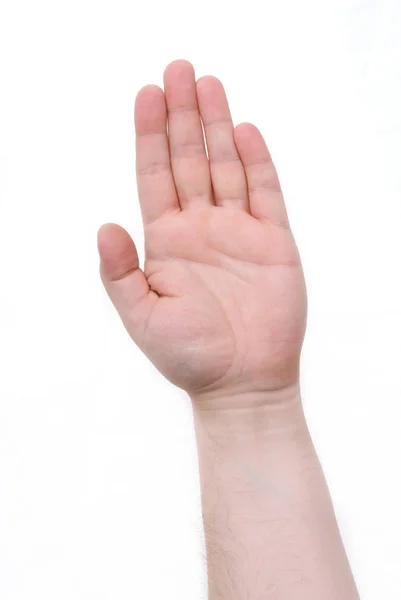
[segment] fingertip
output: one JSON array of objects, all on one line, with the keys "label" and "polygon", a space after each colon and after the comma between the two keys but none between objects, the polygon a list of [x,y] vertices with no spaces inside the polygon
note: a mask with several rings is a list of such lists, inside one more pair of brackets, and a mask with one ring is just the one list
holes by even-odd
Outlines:
[{"label": "fingertip", "polygon": [[197,79],[197,87],[200,89],[209,89],[215,87],[222,87],[222,83],[216,76],[210,75],[203,75]]},{"label": "fingertip", "polygon": [[166,104],[164,92],[159,86],[151,84],[141,88],[136,97],[135,104],[135,121],[136,133],[139,135],[162,132],[165,128],[166,116]]},{"label": "fingertip", "polygon": [[99,249],[108,246],[115,237],[116,235],[120,235],[120,233],[114,230],[121,230],[126,233],[122,227],[116,223],[110,222],[102,224],[99,228],[97,232],[97,244]]},{"label": "fingertip", "polygon": [[135,103],[135,109],[137,113],[139,108],[143,108],[144,111],[151,109],[155,106],[159,106],[165,103],[165,99],[164,92],[162,88],[154,84],[149,84],[142,87],[139,91],[136,96]]},{"label": "fingertip", "polygon": [[234,128],[234,135],[240,139],[247,139],[254,136],[262,136],[259,130],[253,123],[249,122],[242,122]]},{"label": "fingertip", "polygon": [[115,223],[106,223],[99,228],[97,235],[97,243],[100,260],[101,273],[105,275],[107,279],[114,280],[119,279],[129,272],[139,267],[138,257],[135,245],[129,233],[122,227]]},{"label": "fingertip", "polygon": [[209,112],[212,111],[212,117],[218,118],[214,113],[222,111],[226,112],[227,110],[228,104],[223,84],[217,77],[210,75],[206,75],[199,78],[196,82],[196,87],[198,99],[201,110]]},{"label": "fingertip", "polygon": [[164,71],[164,78],[169,75],[174,73],[180,73],[184,71],[192,71],[194,74],[194,66],[189,60],[185,59],[177,59],[170,62],[166,67]]},{"label": "fingertip", "polygon": [[243,122],[236,126],[234,130],[234,137],[236,145],[242,161],[245,166],[255,163],[271,161],[271,155],[261,132],[254,124],[247,122]]},{"label": "fingertip", "polygon": [[[139,261],[135,245],[129,233],[122,227],[115,223],[107,223],[99,227],[97,237],[100,260],[99,265],[99,275],[106,291],[126,326],[129,324],[129,333],[135,340],[137,317],[135,317],[140,300],[149,294],[149,286],[146,278],[139,266]],[[141,312],[139,311],[138,316],[141,320]]]},{"label": "fingertip", "polygon": [[142,100],[143,96],[150,97],[160,97],[164,96],[164,92],[162,88],[159,86],[155,84],[148,84],[140,88],[140,89],[137,94],[136,99],[137,102],[141,100]]}]

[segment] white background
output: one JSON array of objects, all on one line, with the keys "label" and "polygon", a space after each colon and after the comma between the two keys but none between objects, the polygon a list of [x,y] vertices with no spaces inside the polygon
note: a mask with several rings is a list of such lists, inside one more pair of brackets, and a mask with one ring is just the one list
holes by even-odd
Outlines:
[{"label": "white background", "polygon": [[400,295],[401,109],[401,4],[399,0],[187,1],[2,0],[0,11],[0,397],[0,597],[4,600],[204,599],[205,570],[196,455],[189,404],[184,394],[165,381],[130,341],[98,279],[96,232],[101,223],[114,220],[129,229],[141,250],[143,242],[134,173],[133,104],[136,91],[146,83],[162,83],[162,70],[171,59],[186,58],[194,63],[197,75],[216,74],[227,88],[235,121],[251,120],[261,128],[275,157],[305,269],[309,294],[309,326],[303,354],[303,396],[309,422],[329,483],[362,599],[401,599],[400,372],[401,299]]}]

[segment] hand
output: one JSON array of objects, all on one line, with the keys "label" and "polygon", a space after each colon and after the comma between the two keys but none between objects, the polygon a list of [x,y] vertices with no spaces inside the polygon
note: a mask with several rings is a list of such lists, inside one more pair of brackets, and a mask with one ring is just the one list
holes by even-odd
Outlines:
[{"label": "hand", "polygon": [[[134,242],[124,229],[114,224],[103,225],[98,232],[101,279],[131,337],[161,372],[172,382],[185,390],[195,399],[281,390],[298,382],[299,362],[306,324],[306,292],[300,257],[290,228],[277,174],[262,136],[253,125],[245,123],[234,128],[224,90],[220,81],[213,77],[202,77],[196,83],[192,64],[180,60],[169,64],[164,75],[164,91],[156,86],[147,86],[138,93],[135,110],[137,181],[145,234],[145,270],[140,269]],[[201,122],[204,126],[207,147],[206,153]]]}]

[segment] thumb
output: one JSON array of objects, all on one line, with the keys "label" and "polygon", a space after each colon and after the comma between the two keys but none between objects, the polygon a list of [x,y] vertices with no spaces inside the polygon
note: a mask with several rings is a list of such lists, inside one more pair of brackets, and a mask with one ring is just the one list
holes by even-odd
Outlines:
[{"label": "thumb", "polygon": [[140,300],[147,296],[149,292],[149,285],[143,272],[139,267],[138,254],[133,240],[125,229],[116,224],[110,223],[100,226],[97,237],[97,243],[100,260],[100,275],[105,289],[123,321],[128,326],[126,322],[133,314]]}]

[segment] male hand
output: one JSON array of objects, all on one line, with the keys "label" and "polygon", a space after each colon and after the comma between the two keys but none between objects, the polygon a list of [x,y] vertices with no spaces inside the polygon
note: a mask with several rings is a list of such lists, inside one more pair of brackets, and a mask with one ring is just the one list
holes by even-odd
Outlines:
[{"label": "male hand", "polygon": [[134,242],[124,229],[114,224],[102,225],[98,234],[101,279],[131,337],[155,365],[170,381],[187,391],[194,400],[227,398],[245,394],[247,398],[293,386],[298,381],[300,353],[305,331],[306,315],[306,290],[299,254],[289,224],[277,173],[261,133],[253,125],[244,123],[234,128],[224,90],[219,80],[207,75],[196,82],[192,64],[181,60],[169,64],[164,75],[164,91],[155,85],[146,86],[138,93],[135,109],[137,181],[145,234],[145,266],[140,270]]}]

